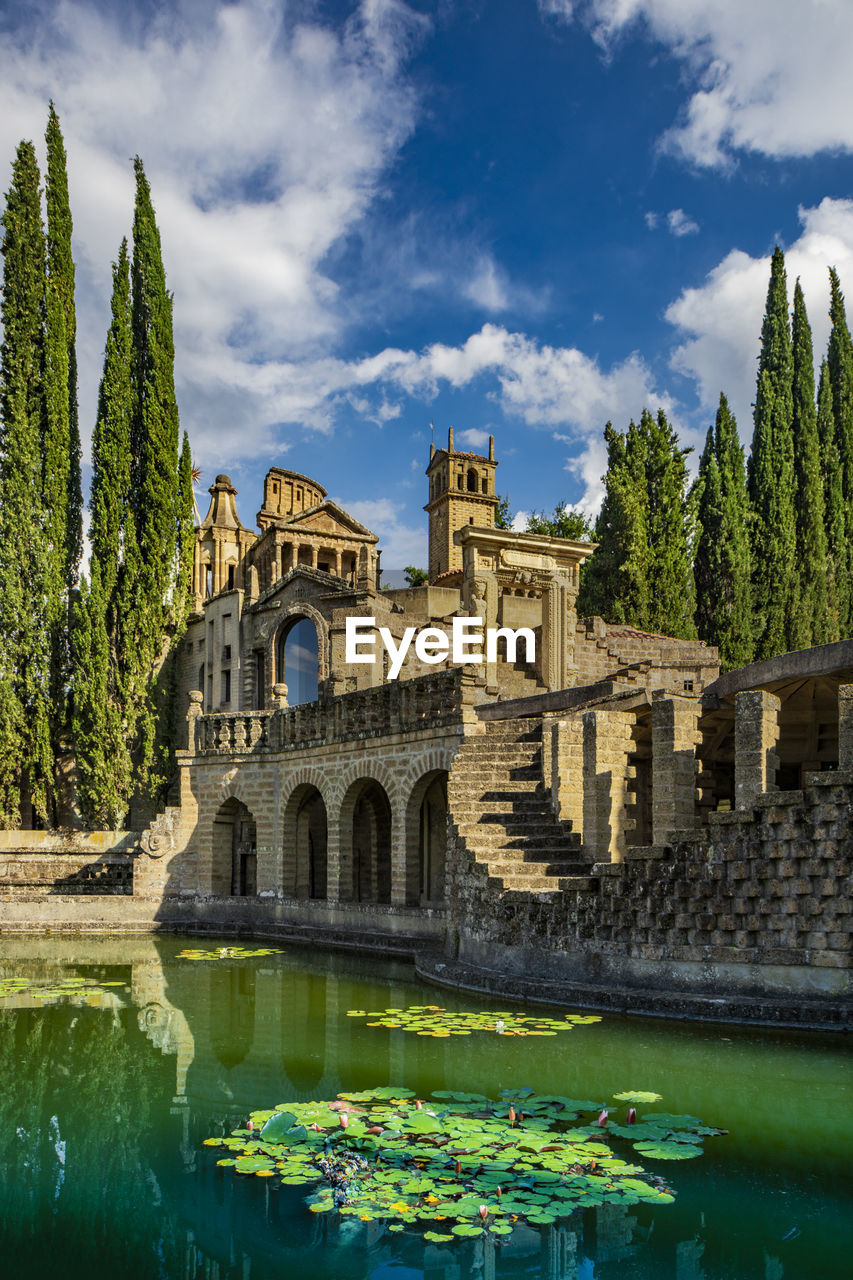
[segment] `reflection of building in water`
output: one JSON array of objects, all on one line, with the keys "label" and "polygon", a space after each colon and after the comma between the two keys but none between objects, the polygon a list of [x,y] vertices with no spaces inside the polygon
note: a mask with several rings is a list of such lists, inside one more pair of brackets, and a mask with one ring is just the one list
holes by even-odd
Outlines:
[{"label": "reflection of building in water", "polygon": [[577,1280],[578,1274],[577,1246],[578,1238],[576,1233],[563,1226],[550,1226],[543,1231],[543,1261],[542,1274],[543,1280]]},{"label": "reflection of building in water", "polygon": [[697,1238],[685,1241],[676,1244],[676,1280],[704,1280],[705,1274],[700,1262],[706,1246]]},{"label": "reflection of building in water", "polygon": [[598,1264],[622,1261],[634,1252],[633,1242],[636,1219],[625,1205],[600,1205],[596,1211],[595,1251]]}]

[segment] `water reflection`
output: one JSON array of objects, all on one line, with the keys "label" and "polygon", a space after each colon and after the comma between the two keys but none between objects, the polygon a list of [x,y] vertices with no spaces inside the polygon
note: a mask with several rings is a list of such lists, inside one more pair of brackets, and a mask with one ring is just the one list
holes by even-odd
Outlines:
[{"label": "water reflection", "polygon": [[[372,1030],[345,1012],[436,1002],[440,997],[412,982],[407,966],[292,953],[250,961],[192,962],[175,958],[183,943],[170,939],[53,939],[49,943],[13,939],[5,944],[0,971],[52,980],[72,974],[124,982],[105,991],[104,1008],[47,1007],[20,995],[0,1013],[0,1216],[6,1249],[22,1250],[17,1277],[53,1276],[58,1255],[70,1280],[92,1271],[179,1280],[272,1280],[273,1276],[383,1280],[540,1277],[544,1280],[644,1280],[664,1275],[680,1280],[786,1280],[847,1275],[843,1243],[853,1215],[845,1174],[852,1131],[849,1064],[830,1038],[744,1033],[615,1019],[536,1043],[476,1036],[434,1040],[395,1030]],[[665,1168],[679,1195],[673,1207],[603,1206],[541,1230],[519,1225],[510,1239],[427,1243],[415,1232],[391,1236],[379,1226],[305,1212],[303,1188],[278,1187],[220,1169],[204,1138],[236,1127],[251,1108],[393,1083],[424,1093],[445,1087],[485,1092],[528,1082],[542,1092],[606,1098],[621,1089],[656,1088],[669,1108],[733,1130],[699,1160]],[[471,1008],[479,1005],[442,994],[447,1007]]]}]

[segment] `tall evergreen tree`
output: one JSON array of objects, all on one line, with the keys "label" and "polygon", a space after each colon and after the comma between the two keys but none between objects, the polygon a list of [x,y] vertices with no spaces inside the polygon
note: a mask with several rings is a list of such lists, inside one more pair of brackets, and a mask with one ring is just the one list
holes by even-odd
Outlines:
[{"label": "tall evergreen tree", "polygon": [[4,214],[2,317],[3,332],[0,407],[2,446],[0,453],[0,641],[2,656],[0,699],[5,705],[0,723],[0,809],[6,825],[18,825],[21,789],[43,821],[50,819],[54,796],[50,722],[50,617],[47,606],[52,578],[42,496],[42,438],[45,413],[45,254],[38,167],[32,142],[22,142],[18,148]]},{"label": "tall evergreen tree", "polygon": [[134,493],[139,576],[126,624],[135,638],[136,669],[129,670],[129,698],[138,700],[138,763],[143,787],[154,762],[157,726],[156,679],[163,656],[166,627],[174,622],[175,588],[180,547],[181,502],[178,478],[179,421],[174,386],[174,354],[171,295],[167,292],[159,236],[148,183],[139,157],[134,162],[136,178],[136,197],[133,226],[132,293],[132,371],[134,404],[132,439]]},{"label": "tall evergreen tree", "polygon": [[751,583],[749,551],[748,507],[743,451],[739,441],[736,421],[731,413],[725,396],[721,395],[714,428],[709,430],[696,484],[698,534],[694,564],[697,605],[696,619],[699,637],[719,647],[722,668],[728,670],[751,661],[754,652],[751,625]]},{"label": "tall evergreen tree", "polygon": [[813,344],[802,290],[798,279],[794,291],[792,331],[793,382],[792,386],[793,406],[792,419],[795,477],[795,500],[798,588],[797,610],[791,637],[793,647],[800,648],[825,643],[828,635],[827,602],[827,550],[824,520],[824,499],[815,396]]},{"label": "tall evergreen tree", "polygon": [[580,616],[599,615],[612,622],[632,621],[639,626],[649,611],[648,546],[647,512],[645,498],[645,463],[636,427],[632,421],[625,436],[608,423],[604,432],[607,449],[607,469],[603,478],[605,489],[604,497],[593,535],[598,546],[583,568],[577,605]]},{"label": "tall evergreen tree", "polygon": [[68,591],[74,588],[82,554],[82,515],[81,452],[77,395],[76,319],[75,294],[75,267],[71,251],[72,221],[68,191],[66,153],[58,117],[51,101],[45,138],[47,149],[46,200],[47,230],[47,276],[52,291],[58,296],[63,311],[67,354],[68,444],[65,537],[65,574]]},{"label": "tall evergreen tree", "polygon": [[684,450],[679,448],[677,438],[661,409],[655,418],[645,409],[638,424],[631,423],[624,437],[609,424],[604,433],[608,446],[608,469],[605,478],[605,497],[594,534],[599,546],[585,567],[577,608],[582,614],[597,613],[610,620],[683,638],[695,637],[693,577],[689,546],[691,529],[690,506],[686,491],[687,473]]},{"label": "tall evergreen tree", "polygon": [[842,636],[842,619],[850,615],[850,577],[847,569],[848,557],[845,504],[843,494],[842,468],[836,438],[829,368],[825,359],[821,366],[817,402],[817,425],[823,481],[825,542],[826,546],[826,589],[827,597],[825,642],[837,641]]},{"label": "tall evergreen tree", "polygon": [[791,570],[796,555],[796,524],[794,508],[794,469],[792,423],[793,408],[792,389],[793,369],[784,256],[778,245],[773,255],[761,341],[754,419],[754,430],[748,477],[749,493],[754,514],[752,551],[753,603],[756,622],[756,658],[767,658],[792,648],[798,578]]},{"label": "tall evergreen tree", "polygon": [[92,447],[93,478],[90,506],[91,569],[89,582],[83,584],[75,619],[75,691],[74,732],[78,770],[78,793],[83,814],[92,825],[116,825],[126,812],[132,774],[131,740],[136,719],[127,670],[135,665],[131,639],[122,623],[126,605],[135,595],[136,535],[131,483],[131,433],[133,413],[131,311],[128,248],[124,239],[113,268],[112,315],[106,346]]},{"label": "tall evergreen tree", "polygon": [[842,494],[845,516],[845,537],[843,546],[836,549],[839,558],[835,567],[839,577],[839,623],[840,637],[845,638],[853,634],[853,594],[849,585],[853,571],[853,472],[853,346],[846,318],[844,299],[837,272],[830,268],[830,315],[832,323],[827,352],[827,365],[833,412],[835,441],[840,465]]}]

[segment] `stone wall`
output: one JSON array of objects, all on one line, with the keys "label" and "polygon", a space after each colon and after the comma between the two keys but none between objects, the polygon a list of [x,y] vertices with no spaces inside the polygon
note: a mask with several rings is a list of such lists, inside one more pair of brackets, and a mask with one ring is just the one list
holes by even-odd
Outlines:
[{"label": "stone wall", "polygon": [[449,860],[454,869],[450,889],[451,936],[458,959],[493,969],[621,989],[698,992],[724,999],[733,993],[834,998],[850,994],[853,772],[814,774],[803,792],[766,794],[756,800],[754,809],[711,815],[709,829],[675,835],[670,845],[627,849],[621,863],[595,863],[591,876],[576,887],[545,894],[490,894],[485,873],[456,834]]}]

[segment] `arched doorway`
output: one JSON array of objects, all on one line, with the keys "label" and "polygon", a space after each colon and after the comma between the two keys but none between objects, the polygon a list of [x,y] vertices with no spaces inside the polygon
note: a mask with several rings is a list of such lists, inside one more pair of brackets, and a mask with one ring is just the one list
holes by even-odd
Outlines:
[{"label": "arched doorway", "polygon": [[348,861],[351,875],[349,882],[350,896],[353,901],[391,904],[391,806],[384,788],[376,780],[362,779],[352,785],[342,807],[341,822],[342,858],[345,867]]},{"label": "arched doorway", "polygon": [[256,972],[252,967],[244,964],[226,962],[215,967],[210,976],[210,1002],[213,1013],[211,1025],[211,1042],[214,1054],[223,1068],[229,1072],[242,1063],[251,1052],[254,1037]]},{"label": "arched doorway", "polygon": [[257,892],[257,846],[256,825],[252,814],[242,802],[232,797],[221,806],[214,820],[212,847],[212,893],[224,896],[254,896]]},{"label": "arched doorway", "polygon": [[320,791],[313,785],[305,784],[296,788],[285,808],[283,842],[284,857],[283,882],[285,891],[299,898],[326,900],[327,894],[327,820],[326,807]]},{"label": "arched doorway", "polygon": [[278,636],[276,644],[276,681],[288,685],[288,702],[290,706],[316,701],[318,696],[319,670],[319,646],[316,628],[309,618],[300,615],[283,627]]},{"label": "arched doorway", "polygon": [[435,770],[425,775],[417,782],[412,790],[407,807],[407,900],[410,905],[418,904],[426,906],[443,903],[445,898],[445,873],[447,838],[447,771]]}]

